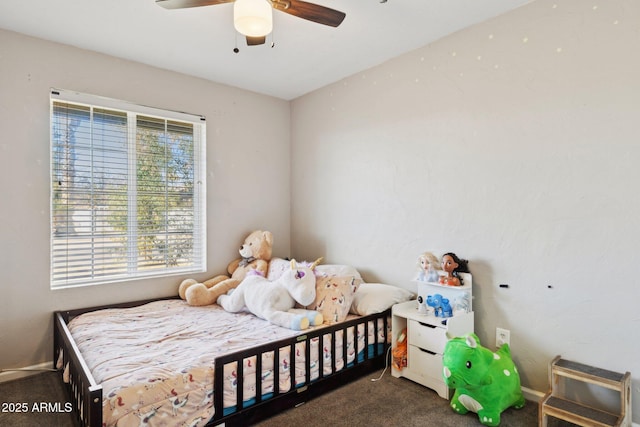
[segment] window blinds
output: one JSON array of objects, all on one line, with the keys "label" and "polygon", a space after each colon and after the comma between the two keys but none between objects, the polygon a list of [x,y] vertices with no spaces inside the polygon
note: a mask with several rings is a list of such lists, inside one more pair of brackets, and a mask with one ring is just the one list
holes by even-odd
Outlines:
[{"label": "window blinds", "polygon": [[138,106],[114,100],[56,90],[51,91],[51,288],[86,285],[206,270],[204,151],[205,123],[202,117]]}]

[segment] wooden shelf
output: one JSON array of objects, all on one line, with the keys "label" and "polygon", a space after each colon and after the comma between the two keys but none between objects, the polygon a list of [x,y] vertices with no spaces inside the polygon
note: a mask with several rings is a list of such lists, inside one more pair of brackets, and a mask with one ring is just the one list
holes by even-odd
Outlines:
[{"label": "wooden shelf", "polygon": [[417,284],[422,284],[437,287],[435,288],[440,288],[456,290],[471,290],[473,286],[465,281],[464,280],[464,284],[460,286],[451,286],[442,284],[435,282],[430,282],[419,280],[415,279],[417,280],[412,280]]}]

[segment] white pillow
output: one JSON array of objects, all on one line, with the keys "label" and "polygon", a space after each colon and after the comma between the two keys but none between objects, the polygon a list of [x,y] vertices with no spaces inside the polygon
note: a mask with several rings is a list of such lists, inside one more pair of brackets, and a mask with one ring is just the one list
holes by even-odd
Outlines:
[{"label": "white pillow", "polygon": [[315,272],[317,276],[351,276],[355,278],[358,282],[362,282],[361,275],[355,267],[349,265],[333,264],[320,264],[315,268]]},{"label": "white pillow", "polygon": [[354,295],[353,301],[351,306],[350,313],[360,315],[366,315],[383,312],[395,304],[413,299],[416,295],[408,290],[395,286],[378,283],[361,283]]},{"label": "white pillow", "polygon": [[[362,281],[360,273],[353,267],[348,265],[332,264],[320,264],[315,269],[316,276],[322,277],[333,276],[352,276],[356,278],[358,282]],[[286,271],[290,268],[290,261],[280,258],[274,257],[269,263],[269,268],[267,278],[270,282],[276,280]]]}]

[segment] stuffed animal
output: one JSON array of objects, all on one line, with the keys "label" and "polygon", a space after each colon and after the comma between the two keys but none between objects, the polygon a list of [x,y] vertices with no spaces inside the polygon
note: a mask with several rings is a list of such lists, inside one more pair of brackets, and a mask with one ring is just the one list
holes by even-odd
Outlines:
[{"label": "stuffed animal", "polygon": [[488,426],[498,426],[500,422],[500,414],[509,407],[522,408],[526,402],[521,390],[519,373],[512,360],[508,344],[505,344],[495,353],[480,345],[480,340],[474,333],[466,336],[454,338],[447,342],[443,355],[443,374],[444,380],[448,387],[455,389],[450,405],[457,413],[464,414],[470,411],[477,413],[481,423]]},{"label": "stuffed animal", "polygon": [[239,286],[228,294],[221,295],[216,302],[228,312],[238,312],[246,308],[253,314],[274,324],[295,330],[305,330],[311,325],[320,325],[324,321],[321,313],[310,310],[294,309],[296,301],[303,306],[307,306],[314,301],[316,293],[316,278],[313,270],[322,259],[318,259],[310,266],[297,265],[295,259],[291,261],[289,270],[275,281],[269,281],[265,278],[258,275],[249,275],[241,282]]},{"label": "stuffed animal", "polygon": [[471,311],[471,295],[467,292],[461,292],[454,298],[452,306],[452,315],[468,313]]},{"label": "stuffed animal", "polygon": [[179,285],[179,296],[189,304],[195,306],[209,305],[215,303],[219,296],[238,286],[245,277],[249,271],[256,271],[261,275],[266,276],[270,259],[272,255],[273,237],[271,232],[267,231],[257,230],[248,235],[239,250],[241,259],[236,259],[229,264],[227,270],[230,276],[220,275],[201,283],[193,279],[186,279]]},{"label": "stuffed animal", "polygon": [[437,317],[447,318],[453,316],[452,309],[450,304],[449,299],[445,298],[440,294],[433,295],[428,295],[426,302],[427,306],[434,308],[434,315]]},{"label": "stuffed animal", "polygon": [[392,354],[392,367],[397,370],[401,371],[403,368],[407,367],[407,339],[406,341],[407,330],[408,329],[404,328],[397,337],[396,341],[396,345],[393,349]]}]

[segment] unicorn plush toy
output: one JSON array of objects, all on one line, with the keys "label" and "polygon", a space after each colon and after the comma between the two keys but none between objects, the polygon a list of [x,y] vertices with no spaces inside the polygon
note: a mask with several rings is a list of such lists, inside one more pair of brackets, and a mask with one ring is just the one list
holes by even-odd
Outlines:
[{"label": "unicorn plush toy", "polygon": [[240,285],[229,294],[224,294],[218,297],[217,303],[229,312],[239,312],[246,307],[251,313],[276,325],[296,330],[305,330],[311,325],[323,324],[323,316],[319,312],[310,310],[294,309],[296,301],[303,306],[307,306],[315,300],[316,292],[316,279],[313,270],[323,258],[319,258],[310,266],[297,265],[295,260],[291,261],[289,270],[284,273],[279,279],[272,281],[258,275],[250,275],[244,278]]}]

